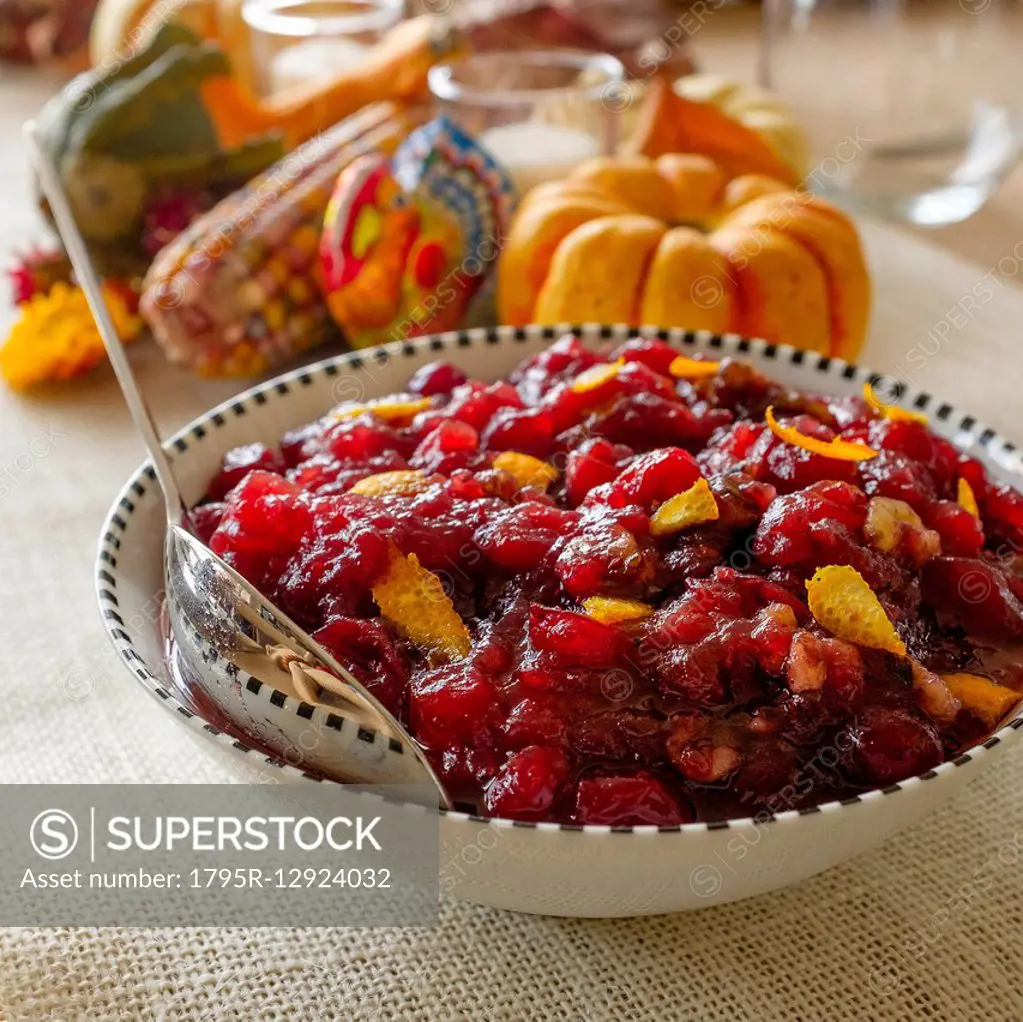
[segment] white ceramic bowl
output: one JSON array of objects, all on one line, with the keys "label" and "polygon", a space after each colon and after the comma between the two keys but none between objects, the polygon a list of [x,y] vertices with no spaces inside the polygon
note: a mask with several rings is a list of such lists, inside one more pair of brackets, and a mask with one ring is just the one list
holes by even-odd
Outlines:
[{"label": "white ceramic bowl", "polygon": [[[997,757],[1023,724],[1023,712],[979,746],[925,774],[885,788],[810,809],[711,824],[690,824],[675,828],[575,826],[488,820],[452,811],[441,816],[441,887],[456,896],[507,909],[567,916],[628,916],[673,912],[751,896],[795,883],[872,848],[943,803]],[[162,589],[163,508],[150,467],[142,466],[113,504],[101,538],[96,571],[100,607],[108,634],[134,680],[150,691],[203,748],[252,780],[268,774],[279,783],[322,783],[308,754],[326,712],[256,685],[239,685],[248,721],[273,755],[216,728],[183,706],[171,695],[160,627],[151,610]],[[197,419],[167,443],[189,502],[198,501],[225,451],[247,441],[277,442],[284,432],[317,417],[339,401],[400,391],[414,369],[438,357],[453,361],[477,378],[496,379],[564,332],[569,328],[496,328],[448,334],[329,359],[259,385]],[[860,392],[864,381],[880,377],[840,361],[734,336],[676,331],[649,331],[683,349],[739,356],[784,383],[821,392]],[[933,428],[982,460],[995,476],[1023,484],[1023,464],[1015,447],[969,416],[926,394],[904,386],[900,403],[928,412]],[[594,347],[609,347],[638,332],[624,327],[589,327],[576,330]]]}]

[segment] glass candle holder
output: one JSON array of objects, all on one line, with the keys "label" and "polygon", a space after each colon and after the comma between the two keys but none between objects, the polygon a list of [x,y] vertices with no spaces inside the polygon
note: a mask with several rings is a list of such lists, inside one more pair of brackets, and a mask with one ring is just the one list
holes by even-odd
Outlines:
[{"label": "glass candle holder", "polygon": [[539,184],[565,177],[578,163],[596,156],[613,154],[618,143],[618,115],[622,105],[625,71],[620,61],[610,55],[569,50],[530,50],[479,53],[451,63],[434,67],[429,74],[429,88],[442,110],[476,138],[507,170],[520,195]]},{"label": "glass candle holder", "polygon": [[1023,152],[1023,64],[1018,53],[1023,31],[1023,6],[1015,0],[764,0],[761,82],[781,94],[807,129],[815,160],[807,186],[853,209],[923,226],[941,226],[963,221],[979,209],[1017,165]]},{"label": "glass candle holder", "polygon": [[263,95],[269,95],[332,76],[357,64],[369,48],[404,16],[404,0],[246,0],[242,9],[242,16],[248,28],[257,82]]}]

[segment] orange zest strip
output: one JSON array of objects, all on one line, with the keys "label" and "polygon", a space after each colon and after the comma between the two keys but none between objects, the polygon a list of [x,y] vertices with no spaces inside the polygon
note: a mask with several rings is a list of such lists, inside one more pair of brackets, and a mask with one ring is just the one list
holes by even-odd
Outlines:
[{"label": "orange zest strip", "polygon": [[857,645],[883,650],[903,656],[907,655],[906,647],[876,595],[862,576],[853,567],[842,565],[829,565],[818,569],[806,584],[809,608],[816,621],[839,638]]},{"label": "orange zest strip", "polygon": [[706,479],[701,477],[693,486],[669,499],[660,505],[650,520],[650,533],[655,536],[669,535],[690,527],[719,519],[720,512],[716,500]]},{"label": "orange zest strip", "polygon": [[456,610],[439,577],[422,566],[415,554],[405,556],[392,542],[389,552],[389,564],[383,575],[372,588],[372,595],[385,618],[416,645],[445,660],[457,660],[467,656],[472,642],[468,629]]},{"label": "orange zest strip", "polygon": [[830,441],[819,440],[802,434],[794,427],[786,427],[779,424],[774,415],[773,405],[767,409],[765,416],[766,421],[773,434],[785,442],[819,455],[837,460],[856,462],[869,460],[878,456],[878,451],[858,441],[848,441],[837,438]]},{"label": "orange zest strip", "polygon": [[864,400],[873,410],[884,418],[894,421],[912,421],[924,425],[928,424],[928,417],[922,413],[902,408],[898,406],[885,404],[878,399],[871,384],[868,380],[864,385],[863,392]]},{"label": "orange zest strip", "polygon": [[613,362],[593,366],[576,376],[570,388],[573,392],[582,394],[596,389],[613,379],[625,362],[625,358],[619,358]]},{"label": "orange zest strip", "polygon": [[951,694],[960,700],[968,710],[981,719],[987,726],[992,727],[1008,713],[1020,700],[1020,694],[1011,689],[1004,687],[987,678],[966,673],[955,673],[941,676]]},{"label": "orange zest strip", "polygon": [[419,413],[433,407],[433,401],[429,398],[419,398],[409,395],[394,395],[389,397],[377,399],[362,403],[342,404],[330,413],[330,419],[334,422],[356,417],[369,411],[386,422],[394,422],[412,419]]},{"label": "orange zest strip", "polygon": [[503,451],[493,459],[493,467],[510,475],[520,489],[529,486],[545,489],[558,478],[558,468],[542,460],[526,454],[512,451]]},{"label": "orange zest strip", "polygon": [[614,624],[634,622],[644,620],[654,614],[654,608],[647,604],[640,601],[595,596],[583,600],[583,606],[588,616],[604,624]]},{"label": "orange zest strip", "polygon": [[977,500],[973,490],[966,478],[960,477],[958,481],[958,485],[957,500],[958,504],[969,512],[975,517],[980,518],[980,512]]},{"label": "orange zest strip", "polygon": [[675,378],[692,379],[710,377],[718,374],[720,367],[720,362],[695,359],[680,355],[673,360],[669,367],[669,371]]},{"label": "orange zest strip", "polygon": [[361,495],[377,497],[386,496],[412,496],[426,491],[431,485],[429,478],[422,471],[412,470],[397,470],[380,473],[364,478],[352,486],[349,492]]}]

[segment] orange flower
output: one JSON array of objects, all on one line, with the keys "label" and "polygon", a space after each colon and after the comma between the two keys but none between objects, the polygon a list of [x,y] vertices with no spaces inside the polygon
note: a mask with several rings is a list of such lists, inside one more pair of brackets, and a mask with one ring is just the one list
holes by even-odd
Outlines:
[{"label": "orange flower", "polygon": [[[0,352],[0,373],[11,387],[20,390],[48,381],[72,379],[83,374],[105,359],[105,349],[83,291],[79,288],[59,281],[47,294],[38,294],[20,307],[20,315]],[[108,282],[102,288],[119,337],[126,343],[134,340],[141,331],[142,321],[131,312],[120,288]]]}]

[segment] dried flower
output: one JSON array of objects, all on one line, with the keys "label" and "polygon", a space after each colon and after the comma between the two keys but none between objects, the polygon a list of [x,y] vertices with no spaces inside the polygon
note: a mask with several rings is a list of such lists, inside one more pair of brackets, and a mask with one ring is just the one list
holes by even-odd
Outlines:
[{"label": "dried flower", "polygon": [[[20,307],[20,315],[0,352],[0,374],[12,388],[24,389],[46,381],[70,379],[82,375],[104,359],[105,350],[83,290],[59,281],[47,294],[38,294]],[[130,310],[120,287],[110,284],[103,284],[104,294],[119,336],[126,343],[136,339],[143,323]]]}]

